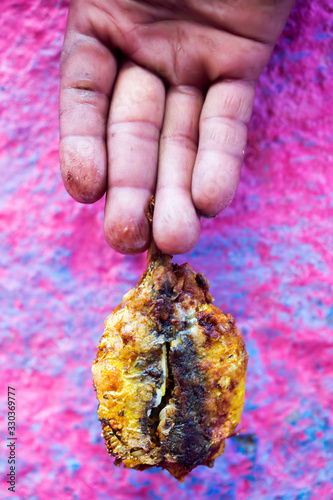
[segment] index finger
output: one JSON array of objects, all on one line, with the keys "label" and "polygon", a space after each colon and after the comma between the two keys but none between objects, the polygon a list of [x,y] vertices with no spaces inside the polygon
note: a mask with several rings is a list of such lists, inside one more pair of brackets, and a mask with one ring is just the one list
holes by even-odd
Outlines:
[{"label": "index finger", "polygon": [[60,163],[62,176],[66,189],[73,198],[84,203],[91,203],[99,199],[105,193],[107,180],[107,160],[105,139],[106,135],[106,125],[111,94],[117,70],[117,62],[115,56],[96,38],[78,32],[75,25],[75,6],[70,8],[67,28],[61,60],[60,75]]}]

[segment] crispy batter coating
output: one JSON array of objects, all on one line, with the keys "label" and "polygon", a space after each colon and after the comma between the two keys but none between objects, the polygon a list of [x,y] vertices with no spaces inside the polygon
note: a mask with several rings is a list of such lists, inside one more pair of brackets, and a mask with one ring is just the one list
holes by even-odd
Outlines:
[{"label": "crispy batter coating", "polygon": [[240,420],[244,399],[247,358],[244,343],[233,318],[213,305],[208,282],[202,274],[196,274],[188,264],[172,264],[170,256],[158,253],[155,248],[148,258],[148,268],[136,286],[124,296],[123,301],[105,321],[105,329],[92,370],[99,403],[98,415],[102,423],[102,432],[108,453],[116,457],[115,464],[142,470],[155,466],[166,468],[179,481],[197,465],[213,466],[215,459],[223,453],[226,439],[233,433]]}]

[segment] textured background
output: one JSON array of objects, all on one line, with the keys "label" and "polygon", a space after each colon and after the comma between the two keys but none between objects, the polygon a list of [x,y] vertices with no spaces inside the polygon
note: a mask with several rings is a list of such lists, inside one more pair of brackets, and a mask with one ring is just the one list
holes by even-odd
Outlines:
[{"label": "textured background", "polygon": [[[245,411],[242,420],[242,434],[229,440],[226,451],[212,470],[200,466],[181,485],[159,469],[139,473],[114,467],[101,439],[90,369],[106,315],[121,301],[122,294],[135,284],[145,266],[145,256],[127,257],[115,253],[105,244],[102,230],[103,200],[92,206],[82,206],[70,199],[63,188],[58,170],[58,67],[67,11],[67,1],[1,0],[0,75],[0,162],[1,166],[0,231],[1,416],[6,416],[7,383],[16,388],[18,407],[18,493],[7,496],[16,499],[182,499],[260,500],[333,499],[333,307],[332,303],[333,265],[333,168],[333,50],[333,0],[299,1],[259,84],[240,189],[232,205],[217,220],[205,221],[200,241],[192,253],[177,258],[178,262],[186,260],[198,271],[207,274],[217,305],[236,317],[250,354]],[[1,472],[7,472],[5,446],[1,444]],[[5,483],[1,498],[7,498]]]}]

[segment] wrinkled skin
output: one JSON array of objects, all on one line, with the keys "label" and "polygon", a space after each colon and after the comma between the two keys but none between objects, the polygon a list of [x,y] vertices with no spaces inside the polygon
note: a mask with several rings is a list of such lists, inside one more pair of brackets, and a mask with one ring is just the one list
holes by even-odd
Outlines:
[{"label": "wrinkled skin", "polygon": [[154,241],[165,253],[182,253],[194,247],[200,233],[200,215],[215,216],[229,204],[237,189],[247,137],[247,126],[251,116],[256,83],[271,54],[293,4],[292,0],[146,0],[73,0],[70,5],[68,22],[61,64],[60,120],[61,130],[60,158],[63,179],[68,192],[78,201],[89,203],[96,201],[106,192],[105,222],[104,226],[106,239],[113,248],[124,253],[142,252],[147,248],[152,234],[144,212],[151,194],[155,193],[156,203],[153,230]]}]

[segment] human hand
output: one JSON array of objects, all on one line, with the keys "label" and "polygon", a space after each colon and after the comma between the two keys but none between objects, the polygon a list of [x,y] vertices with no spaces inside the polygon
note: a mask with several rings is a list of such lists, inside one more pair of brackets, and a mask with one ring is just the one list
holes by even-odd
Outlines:
[{"label": "human hand", "polygon": [[213,217],[229,205],[237,189],[247,137],[247,126],[251,117],[256,83],[270,56],[291,9],[294,0],[108,0],[71,0],[61,63],[60,102],[60,158],[62,177],[67,190],[78,202],[93,203],[106,193],[104,228],[106,240],[116,250],[123,253],[142,252],[149,246],[150,228],[145,212],[151,195],[155,194],[153,237],[158,247],[166,253],[174,254],[186,252],[196,244],[200,231],[200,215]]}]

